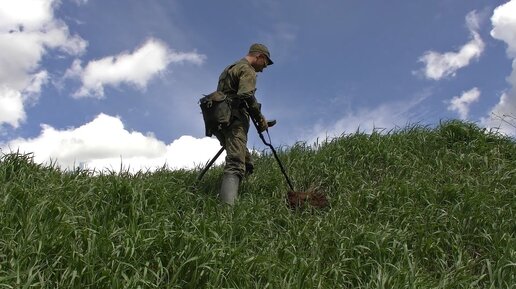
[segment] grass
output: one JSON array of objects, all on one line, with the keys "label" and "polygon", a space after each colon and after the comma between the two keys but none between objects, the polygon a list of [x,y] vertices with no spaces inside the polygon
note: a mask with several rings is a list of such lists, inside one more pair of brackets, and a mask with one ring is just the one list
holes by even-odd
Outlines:
[{"label": "grass", "polygon": [[330,197],[331,209],[323,211],[290,211],[284,201],[287,185],[271,154],[257,156],[255,171],[242,185],[239,201],[232,209],[221,204],[216,197],[222,172],[222,167],[211,168],[200,185],[195,182],[199,170],[170,171],[162,169],[155,172],[94,174],[83,170],[62,172],[54,165],[47,166],[34,163],[30,155],[12,154],[3,155],[0,161],[0,288],[516,288],[516,144],[514,140],[485,131],[469,123],[450,121],[433,128],[413,126],[383,134],[351,134],[314,146],[298,143],[292,147],[280,149],[279,153],[296,188],[302,191],[316,185]]}]

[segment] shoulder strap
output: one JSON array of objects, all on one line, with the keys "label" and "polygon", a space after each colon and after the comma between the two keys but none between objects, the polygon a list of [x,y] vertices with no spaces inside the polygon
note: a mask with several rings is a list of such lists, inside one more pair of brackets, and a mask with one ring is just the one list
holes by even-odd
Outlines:
[{"label": "shoulder strap", "polygon": [[235,63],[227,67],[226,68],[222,73],[219,78],[219,84],[220,86],[220,82],[226,79],[230,69],[234,67],[237,64]]},{"label": "shoulder strap", "polygon": [[234,63],[224,69],[224,70],[220,75],[218,84],[217,85],[217,89],[221,88],[220,89],[222,93],[226,94],[230,93],[228,89],[232,89],[229,87],[225,87],[228,85],[232,86],[228,82],[224,83],[228,77],[230,70],[238,63]]}]

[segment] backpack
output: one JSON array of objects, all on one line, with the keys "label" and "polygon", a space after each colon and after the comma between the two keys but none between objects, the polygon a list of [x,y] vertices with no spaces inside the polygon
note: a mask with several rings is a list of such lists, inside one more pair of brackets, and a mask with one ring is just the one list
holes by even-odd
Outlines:
[{"label": "backpack", "polygon": [[204,121],[205,127],[205,132],[206,136],[212,136],[214,132],[220,130],[225,127],[229,126],[231,118],[231,112],[230,99],[226,95],[218,91],[216,91],[209,94],[205,95],[199,101],[200,106]]}]

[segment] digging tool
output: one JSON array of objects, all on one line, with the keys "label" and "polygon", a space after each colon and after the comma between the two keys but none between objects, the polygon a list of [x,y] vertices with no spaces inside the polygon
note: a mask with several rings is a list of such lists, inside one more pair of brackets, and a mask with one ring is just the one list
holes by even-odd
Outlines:
[{"label": "digging tool", "polygon": [[[225,147],[221,147],[219,150],[212,159],[208,162],[204,168],[200,173],[197,178],[197,181],[200,181],[209,169],[222,153],[225,149]],[[268,121],[268,127],[271,127],[275,125],[277,121],[273,120],[272,121]]]},{"label": "digging tool", "polygon": [[[258,122],[253,118],[251,118],[256,129],[263,143],[270,148],[282,172],[291,191],[288,192],[286,200],[289,207],[293,209],[302,208],[305,203],[307,203],[316,208],[324,208],[329,206],[328,200],[322,192],[315,190],[311,190],[304,192],[295,191],[283,165],[279,158],[275,149],[271,144],[270,135],[267,128],[266,130],[269,140],[268,142],[258,128]],[[221,147],[214,157],[208,162],[197,178],[197,181],[200,181],[208,170],[222,153],[225,149],[225,147]],[[268,127],[273,127],[277,122],[273,120],[267,123]]]},{"label": "digging tool", "polygon": [[203,177],[204,175],[217,159],[222,153],[225,149],[225,147],[221,147],[220,149],[212,159],[207,163],[205,167],[198,176],[197,179],[197,181],[200,181]]},{"label": "digging tool", "polygon": [[[263,134],[259,129],[258,123],[255,119],[251,117],[257,131],[263,143],[271,149],[275,158],[278,163],[282,173],[286,180],[291,191],[287,192],[287,198],[286,196],[287,205],[292,209],[302,209],[306,203],[312,207],[321,209],[329,206],[328,198],[322,192],[315,189],[309,190],[305,192],[295,191],[282,163],[279,158],[276,151],[271,143],[270,135],[267,128],[265,131],[267,134],[269,141],[267,142]],[[267,122],[269,127],[275,124],[277,122],[275,120]]]},{"label": "digging tool", "polygon": [[[268,136],[269,140],[269,142],[267,142],[262,132],[260,132],[257,120],[251,117],[251,118],[256,129],[263,143],[271,149],[275,158],[278,163],[281,170],[291,190],[294,191],[293,185],[292,184],[287,174],[283,165],[278,156],[276,151],[273,146],[272,146],[268,129],[265,130]],[[273,120],[268,122],[268,127],[270,127],[276,124],[276,120]]]}]

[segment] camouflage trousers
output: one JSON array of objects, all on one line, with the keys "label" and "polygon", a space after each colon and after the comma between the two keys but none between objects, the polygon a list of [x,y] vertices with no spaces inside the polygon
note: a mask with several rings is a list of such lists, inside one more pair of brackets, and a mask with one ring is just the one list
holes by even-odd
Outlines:
[{"label": "camouflage trousers", "polygon": [[241,120],[241,118],[235,118],[231,124],[231,125],[221,130],[214,133],[221,145],[225,147],[226,153],[224,172],[226,174],[233,174],[239,176],[241,180],[245,175],[247,168],[252,170],[253,165],[250,153],[247,147],[247,136],[249,128],[249,119],[245,120]]}]

